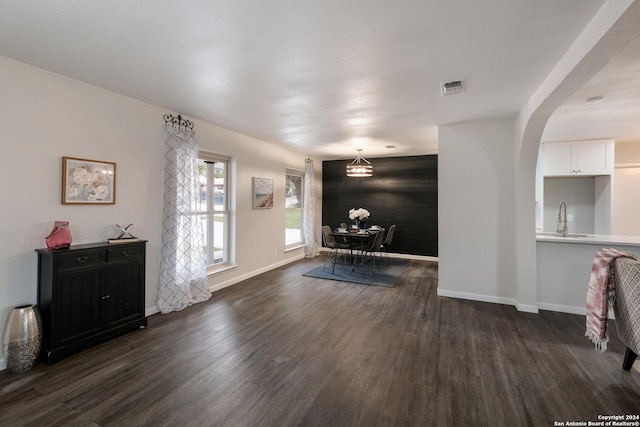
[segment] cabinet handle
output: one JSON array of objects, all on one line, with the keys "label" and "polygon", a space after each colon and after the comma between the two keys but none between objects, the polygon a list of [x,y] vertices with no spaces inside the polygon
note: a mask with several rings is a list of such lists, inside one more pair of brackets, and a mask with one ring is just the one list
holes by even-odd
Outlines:
[{"label": "cabinet handle", "polygon": [[123,256],[127,257],[131,255],[132,251],[130,250],[126,251],[123,251]]},{"label": "cabinet handle", "polygon": [[80,257],[76,258],[76,261],[79,263],[84,263],[88,261],[88,257],[86,256],[84,257]]},{"label": "cabinet handle", "polygon": [[106,296],[102,296],[101,299],[104,300],[110,298],[110,295],[104,295]]}]

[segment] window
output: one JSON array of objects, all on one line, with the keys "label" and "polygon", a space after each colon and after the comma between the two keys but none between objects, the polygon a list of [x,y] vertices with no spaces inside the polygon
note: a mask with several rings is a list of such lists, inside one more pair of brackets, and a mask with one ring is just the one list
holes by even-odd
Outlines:
[{"label": "window", "polygon": [[229,159],[221,156],[200,152],[198,161],[199,189],[200,193],[198,211],[201,216],[204,228],[206,257],[208,266],[220,266],[229,264],[229,235],[230,221],[229,198],[230,183],[229,176]]},{"label": "window", "polygon": [[303,172],[288,170],[286,171],[285,206],[285,247],[289,248],[302,245],[304,241],[303,236],[303,209],[304,201],[303,197],[304,183],[304,176]]}]

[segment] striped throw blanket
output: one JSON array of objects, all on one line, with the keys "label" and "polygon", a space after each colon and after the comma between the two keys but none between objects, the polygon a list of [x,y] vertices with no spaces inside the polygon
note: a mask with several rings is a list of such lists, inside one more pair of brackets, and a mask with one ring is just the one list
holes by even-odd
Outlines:
[{"label": "striped throw blanket", "polygon": [[620,251],[612,248],[603,248],[594,256],[587,296],[586,307],[586,331],[585,335],[595,344],[596,351],[602,352],[606,351],[609,338],[609,333],[607,327],[608,312],[615,299],[615,284],[613,276],[612,264],[615,259],[621,257],[625,257],[637,259],[636,255],[632,253]]}]

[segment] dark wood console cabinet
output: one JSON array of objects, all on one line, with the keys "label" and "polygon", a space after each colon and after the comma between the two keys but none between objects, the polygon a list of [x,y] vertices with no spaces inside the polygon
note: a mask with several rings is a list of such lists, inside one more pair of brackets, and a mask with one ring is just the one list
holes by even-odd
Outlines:
[{"label": "dark wood console cabinet", "polygon": [[54,363],[69,354],[133,330],[146,327],[147,321],[145,314],[145,258],[146,240],[115,244],[101,243],[78,245],[58,250],[38,249],[38,304],[42,318],[43,334],[40,358],[47,363]]}]

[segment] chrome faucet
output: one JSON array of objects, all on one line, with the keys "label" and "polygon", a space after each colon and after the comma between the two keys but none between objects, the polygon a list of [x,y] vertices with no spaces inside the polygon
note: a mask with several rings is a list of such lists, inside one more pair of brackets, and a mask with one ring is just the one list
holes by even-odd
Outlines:
[{"label": "chrome faucet", "polygon": [[[568,236],[567,213],[567,208],[566,203],[563,199],[559,204],[558,221],[556,232],[558,234],[562,234],[563,238]],[[564,217],[563,214],[563,206],[564,208]]]}]

